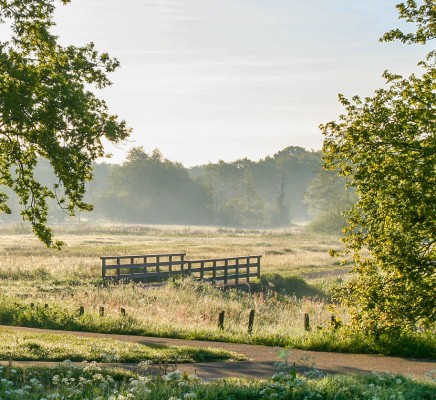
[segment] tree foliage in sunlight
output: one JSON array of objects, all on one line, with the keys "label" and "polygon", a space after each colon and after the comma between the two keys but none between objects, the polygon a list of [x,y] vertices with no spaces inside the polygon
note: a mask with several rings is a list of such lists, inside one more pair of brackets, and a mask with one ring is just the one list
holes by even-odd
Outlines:
[{"label": "tree foliage in sunlight", "polygon": [[[57,37],[51,33],[56,0],[0,0],[0,23],[4,28],[11,27],[9,40],[0,42],[0,186],[11,188],[19,196],[22,207],[21,215],[32,224],[35,235],[48,246],[58,247],[60,243],[54,241],[51,230],[47,226],[47,199],[54,199],[72,216],[76,210],[91,210],[91,206],[83,201],[85,182],[92,177],[92,161],[104,155],[102,138],[116,143],[128,136],[129,130],[124,122],[109,113],[105,102],[97,98],[89,88],[101,89],[111,84],[106,74],[115,70],[120,64],[106,53],[99,54],[91,43],[81,47],[59,45]],[[52,188],[41,183],[33,175],[39,157],[48,159],[58,182]],[[11,213],[4,190],[0,195],[0,211]],[[69,0],[61,0],[64,5]]]},{"label": "tree foliage in sunlight", "polygon": [[[355,265],[353,272],[357,275],[342,289],[341,298],[354,309],[355,326],[369,333],[377,335],[383,332],[398,332],[428,327],[436,322],[436,247],[436,81],[435,52],[431,50],[425,61],[420,62],[423,74],[405,77],[385,72],[387,87],[376,91],[373,97],[362,99],[356,96],[350,101],[340,95],[340,101],[347,111],[337,122],[330,122],[320,127],[325,135],[323,150],[325,157],[325,166],[348,178],[351,186],[355,188],[359,199],[348,215],[348,223],[344,239],[348,251],[353,254]],[[398,29],[390,31],[383,36],[382,41],[400,40],[406,43],[425,43],[436,37],[436,4],[431,0],[417,4],[414,0],[397,5],[401,17],[417,25],[416,33],[404,33]]]}]

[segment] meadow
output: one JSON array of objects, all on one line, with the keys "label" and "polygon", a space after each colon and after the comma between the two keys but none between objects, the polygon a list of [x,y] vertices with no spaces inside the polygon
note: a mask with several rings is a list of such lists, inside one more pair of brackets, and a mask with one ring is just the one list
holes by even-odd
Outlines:
[{"label": "meadow", "polygon": [[[22,226],[3,227],[0,245],[0,323],[33,327],[115,333],[121,333],[262,344],[274,346],[289,346],[305,349],[350,352],[365,352],[434,357],[434,339],[429,335],[421,335],[420,339],[406,337],[407,343],[379,340],[375,342],[359,335],[350,335],[343,329],[332,329],[331,315],[345,325],[349,318],[347,310],[330,300],[330,289],[347,278],[348,266],[329,256],[329,249],[339,250],[342,246],[338,237],[313,236],[301,230],[246,230],[200,227],[115,226],[97,226],[84,224],[56,228],[57,237],[67,243],[61,251],[46,249]],[[190,279],[182,279],[151,286],[130,283],[120,284],[102,284],[100,256],[159,253],[186,252],[189,258],[209,258],[248,255],[262,255],[261,279],[253,284],[250,291],[234,290],[224,291]],[[248,316],[251,309],[256,312],[252,335],[247,334]],[[225,310],[225,329],[218,327],[218,314]],[[307,332],[303,322],[305,313],[309,315],[311,329]],[[99,307],[105,307],[104,318],[99,315]],[[86,311],[82,316],[78,311],[81,306]],[[125,310],[125,316],[120,313],[121,307]]]},{"label": "meadow", "polygon": [[[331,300],[331,288],[348,278],[350,265],[330,257],[329,251],[342,249],[339,237],[314,236],[301,230],[245,230],[199,227],[119,226],[94,226],[83,224],[56,228],[57,237],[66,243],[61,251],[47,249],[36,240],[26,226],[3,226],[0,231],[0,324],[44,328],[213,340],[335,351],[434,356],[434,337],[427,335],[408,339],[406,343],[379,340],[375,343],[362,336],[349,334],[345,328],[334,329],[331,323],[332,312],[345,325],[349,318],[348,311]],[[297,375],[289,365],[270,380],[260,381],[231,380],[206,382],[174,372],[163,376],[143,376],[146,371],[132,372],[99,369],[94,363],[87,363],[80,367],[66,365],[58,368],[14,368],[14,360],[51,360],[140,362],[182,362],[241,359],[241,355],[209,349],[177,348],[152,348],[99,340],[68,338],[64,335],[24,333],[9,328],[0,330],[0,359],[9,360],[11,365],[1,367],[0,398],[14,399],[27,398],[174,399],[286,399],[349,399],[432,399],[435,387],[431,381],[424,383],[392,375],[324,376],[315,370],[305,375]],[[150,286],[134,283],[102,284],[100,256],[159,253],[186,252],[189,258],[209,258],[248,255],[262,255],[261,279],[253,283],[249,290],[222,290],[188,278]],[[251,309],[257,311],[252,334],[247,334],[248,315]],[[223,310],[226,314],[224,330],[218,327],[218,315]],[[304,330],[303,319],[305,313],[310,315],[311,331]],[[105,309],[103,317],[98,313],[102,305]],[[84,306],[83,316],[78,310]]]}]

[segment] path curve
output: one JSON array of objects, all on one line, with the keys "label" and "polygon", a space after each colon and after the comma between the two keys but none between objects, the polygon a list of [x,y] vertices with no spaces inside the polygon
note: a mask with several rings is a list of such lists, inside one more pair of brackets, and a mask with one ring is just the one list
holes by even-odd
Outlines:
[{"label": "path curve", "polygon": [[[179,364],[177,368],[190,374],[194,373],[201,378],[208,379],[231,377],[264,378],[270,377],[277,371],[274,365],[278,360],[278,348],[258,345],[167,338],[110,334],[29,328],[0,325],[0,328],[38,333],[52,333],[87,337],[111,339],[140,344],[157,344],[167,346],[184,346],[217,348],[235,352],[246,356],[248,361],[195,363],[189,364]],[[310,368],[315,368],[326,373],[335,373],[348,374],[378,372],[388,372],[394,374],[399,374],[425,380],[427,371],[436,371],[436,360],[418,359],[361,354],[351,354],[311,351],[290,349],[289,361],[296,364],[298,371]],[[57,365],[60,363],[36,362],[22,362],[14,361],[14,365]],[[111,364],[109,365],[133,369],[135,364]],[[8,361],[0,362],[4,364]]]}]

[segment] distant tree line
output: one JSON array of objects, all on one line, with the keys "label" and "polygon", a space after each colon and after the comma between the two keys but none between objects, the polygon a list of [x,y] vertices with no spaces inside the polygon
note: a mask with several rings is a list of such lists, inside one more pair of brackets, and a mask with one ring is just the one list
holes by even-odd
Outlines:
[{"label": "distant tree line", "polygon": [[[258,161],[252,161],[246,158],[230,162],[221,161],[186,169],[182,164],[166,159],[158,149],[147,154],[141,146],[131,149],[122,165],[101,163],[93,165],[93,180],[87,183],[85,201],[94,205],[94,211],[83,214],[77,213],[75,219],[127,223],[160,224],[207,224],[242,227],[286,227],[293,223],[314,220],[313,226],[316,230],[339,231],[343,225],[342,211],[351,207],[355,200],[345,189],[344,179],[322,169],[321,152],[309,151],[297,146],[291,146]],[[41,159],[36,167],[36,177],[45,185],[52,188],[58,183],[47,160]],[[56,223],[72,220],[53,200],[49,205],[49,222]],[[8,193],[12,216],[0,215],[4,221],[19,220],[19,199],[11,192]]]}]

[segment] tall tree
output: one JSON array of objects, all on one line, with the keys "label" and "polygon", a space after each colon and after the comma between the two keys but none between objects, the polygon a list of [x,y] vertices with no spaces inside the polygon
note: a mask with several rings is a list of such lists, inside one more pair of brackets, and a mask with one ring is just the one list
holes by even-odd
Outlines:
[{"label": "tall tree", "polygon": [[[72,46],[64,47],[58,44],[58,38],[52,32],[55,0],[0,0],[0,24],[11,26],[11,34],[9,40],[0,43],[0,184],[11,188],[20,198],[23,218],[31,222],[35,235],[48,246],[59,246],[60,242],[55,242],[51,231],[47,226],[47,198],[55,199],[72,216],[76,210],[90,210],[92,206],[84,202],[85,184],[92,176],[92,161],[105,155],[101,138],[117,143],[127,137],[129,132],[125,122],[110,114],[104,101],[97,98],[89,88],[101,89],[111,84],[106,74],[118,68],[119,62],[105,53],[99,54],[92,43],[79,47]],[[42,184],[35,178],[34,171],[39,156],[48,159],[58,182],[52,187]],[[10,213],[6,193],[0,193],[0,211]],[[60,0],[60,3],[67,4],[70,0]]]},{"label": "tall tree", "polygon": [[[356,275],[342,291],[342,298],[354,309],[354,320],[358,328],[377,335],[381,332],[396,332],[430,326],[436,322],[436,246],[436,81],[435,52],[431,50],[425,61],[421,61],[422,74],[405,77],[386,72],[387,88],[377,90],[373,97],[362,100],[356,96],[351,102],[340,95],[340,100],[346,110],[338,122],[330,122],[321,127],[325,136],[323,148],[326,168],[338,170],[340,174],[346,176],[356,189],[359,199],[348,215],[348,225],[344,240],[348,250],[352,252],[355,263],[354,271]],[[417,28],[415,33],[403,33],[399,28],[386,33],[381,40],[386,41],[398,39],[406,43],[425,43],[436,37],[436,6],[433,0],[427,0],[420,3],[410,0],[397,6],[401,18],[416,24]],[[365,255],[365,250],[369,251],[369,257]]]},{"label": "tall tree", "polygon": [[206,224],[211,222],[208,207],[209,199],[204,188],[189,176],[188,172],[181,164],[165,159],[160,151],[156,149],[151,154],[147,154],[142,147],[137,147],[130,150],[124,164],[111,170],[108,177],[108,184],[106,190],[96,204],[96,211],[107,219],[137,223],[197,224]]}]

